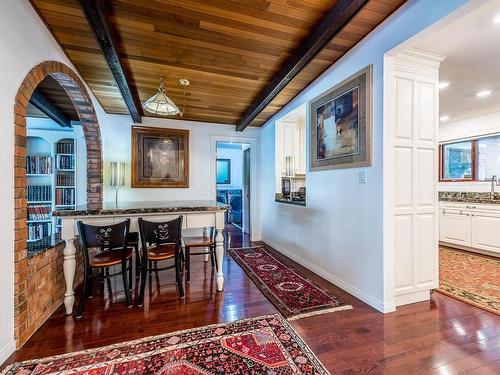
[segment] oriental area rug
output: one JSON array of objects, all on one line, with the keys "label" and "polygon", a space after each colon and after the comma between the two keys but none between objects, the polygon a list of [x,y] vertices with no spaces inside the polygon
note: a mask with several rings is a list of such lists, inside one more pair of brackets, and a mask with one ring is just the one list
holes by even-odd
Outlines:
[{"label": "oriental area rug", "polygon": [[474,253],[444,247],[440,247],[439,264],[439,292],[494,313],[500,315],[500,259]]},{"label": "oriental area rug", "polygon": [[189,374],[193,375],[202,374],[291,374],[329,374],[303,341],[278,313],[229,323],[219,324],[162,335],[89,350],[13,364],[2,373],[7,375],[64,374],[80,375],[87,374],[97,375],[118,374]]},{"label": "oriental area rug", "polygon": [[244,270],[269,301],[273,303],[283,316],[289,320],[293,320],[306,317],[344,310],[352,309],[351,305],[346,304],[341,298],[300,275],[298,270],[294,270],[280,261],[263,245],[253,247],[228,249],[229,253],[233,258]]}]

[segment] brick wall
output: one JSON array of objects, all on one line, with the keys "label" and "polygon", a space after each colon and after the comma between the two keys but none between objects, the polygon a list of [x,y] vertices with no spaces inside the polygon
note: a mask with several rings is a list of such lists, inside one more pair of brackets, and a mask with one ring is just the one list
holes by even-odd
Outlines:
[{"label": "brick wall", "polygon": [[[88,172],[87,179],[88,202],[102,202],[102,184],[103,180],[102,165],[101,140],[99,126],[93,106],[87,91],[79,77],[67,66],[59,62],[47,61],[36,66],[27,74],[16,95],[14,107],[15,122],[14,159],[14,204],[15,214],[14,269],[14,334],[17,348],[21,347],[40,325],[59,304],[60,288],[64,288],[64,280],[59,284],[49,275],[50,271],[62,269],[62,249],[48,251],[46,255],[40,254],[28,262],[26,249],[27,229],[26,217],[27,213],[25,156],[26,158],[26,107],[31,96],[38,84],[49,75],[58,81],[70,97],[77,112],[84,130],[86,141]],[[32,294],[36,289],[39,293]],[[60,276],[63,272],[57,272]]]},{"label": "brick wall", "polygon": [[[64,243],[44,252],[38,254],[27,260],[27,278],[26,283],[27,287],[26,300],[27,311],[26,318],[21,324],[20,331],[30,335],[34,333],[57,309],[63,302],[65,290],[65,285],[63,271],[63,255]],[[77,251],[76,257],[77,263],[77,269],[75,279],[75,287],[83,282],[83,265],[81,252]]]}]

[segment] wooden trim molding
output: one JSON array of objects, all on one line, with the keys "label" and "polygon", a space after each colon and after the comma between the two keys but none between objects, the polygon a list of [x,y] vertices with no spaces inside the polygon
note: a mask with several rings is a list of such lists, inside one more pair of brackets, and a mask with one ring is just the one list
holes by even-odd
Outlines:
[{"label": "wooden trim molding", "polygon": [[[189,130],[173,129],[152,127],[136,126],[132,126],[132,158],[131,187],[136,188],[189,188]],[[179,147],[177,155],[178,169],[179,176],[156,176],[145,173],[145,164],[146,144],[153,144],[151,149],[157,148],[162,142],[175,142]]]},{"label": "wooden trim molding", "polygon": [[[51,76],[62,86],[70,98],[77,112],[85,135],[87,155],[87,199],[89,203],[102,203],[102,185],[103,181],[102,160],[102,144],[98,120],[92,102],[84,84],[73,70],[64,64],[56,61],[46,61],[31,69],[23,81],[15,97],[14,112],[14,125],[15,129],[14,152],[14,220],[15,227],[14,250],[14,335],[17,348],[21,347],[26,341],[50,315],[35,318],[29,315],[28,302],[28,281],[31,275],[28,268],[27,249],[27,201],[26,190],[27,184],[25,159],[26,155],[26,111],[28,103],[36,88],[46,77]],[[53,303],[63,303],[62,298]]]}]

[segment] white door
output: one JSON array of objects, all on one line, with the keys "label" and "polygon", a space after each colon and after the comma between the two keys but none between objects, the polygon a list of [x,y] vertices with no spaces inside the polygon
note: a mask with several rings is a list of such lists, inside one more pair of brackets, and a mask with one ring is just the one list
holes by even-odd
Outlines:
[{"label": "white door", "polygon": [[470,247],[493,252],[500,253],[500,214],[494,213],[490,213],[472,212],[470,217],[471,219],[472,237]]},{"label": "white door", "polygon": [[452,209],[442,208],[440,215],[440,241],[463,246],[471,246],[471,217],[469,212],[458,209]]}]

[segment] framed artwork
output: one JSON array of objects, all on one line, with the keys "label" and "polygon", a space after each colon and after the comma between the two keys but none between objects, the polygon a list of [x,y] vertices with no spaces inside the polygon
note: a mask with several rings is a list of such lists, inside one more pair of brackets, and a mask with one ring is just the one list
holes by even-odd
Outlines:
[{"label": "framed artwork", "polygon": [[216,161],[216,166],[217,184],[230,184],[231,182],[231,159],[226,159],[218,158]]},{"label": "framed artwork", "polygon": [[137,188],[185,188],[189,187],[189,131],[185,130],[147,127],[138,127],[134,126],[132,129],[132,173],[131,186]]},{"label": "framed artwork", "polygon": [[316,171],[320,170],[371,166],[372,157],[372,121],[371,117],[372,109],[372,66],[370,65],[311,101],[309,105],[311,119],[310,124],[310,171]]}]

